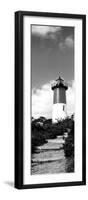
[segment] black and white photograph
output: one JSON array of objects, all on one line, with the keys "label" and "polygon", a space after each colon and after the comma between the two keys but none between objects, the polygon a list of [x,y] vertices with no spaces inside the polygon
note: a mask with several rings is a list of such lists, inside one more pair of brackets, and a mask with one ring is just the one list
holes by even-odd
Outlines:
[{"label": "black and white photograph", "polygon": [[74,172],[74,149],[75,147],[74,142],[74,138],[75,132],[74,134],[75,112],[75,91],[74,68],[74,27],[54,26],[35,25],[31,25],[31,57],[32,57],[31,61],[32,81],[32,109],[31,114],[32,112],[31,131],[31,175],[40,174],[67,173]]},{"label": "black and white photograph", "polygon": [[15,99],[16,103],[15,116],[15,124],[16,128],[15,135],[15,184],[16,188],[27,188],[46,187],[78,185],[82,185],[86,184],[86,158],[85,160],[86,152],[86,139],[85,118],[86,114],[85,101],[85,79],[86,75],[85,66],[85,61],[86,49],[85,45],[86,37],[85,33],[86,25],[85,15],[58,14],[52,13],[24,12],[20,11],[15,14],[15,64],[16,70],[15,75],[16,79],[15,81],[16,95]]}]

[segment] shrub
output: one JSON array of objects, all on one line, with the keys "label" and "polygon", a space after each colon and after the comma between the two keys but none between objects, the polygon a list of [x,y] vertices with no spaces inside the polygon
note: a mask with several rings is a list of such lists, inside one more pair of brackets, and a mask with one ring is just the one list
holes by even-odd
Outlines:
[{"label": "shrub", "polygon": [[32,116],[31,129],[31,140],[32,148],[32,152],[34,152],[34,150],[35,150],[37,146],[43,145],[46,141],[48,139],[53,139],[57,137],[59,135],[63,135],[67,130],[68,134],[68,138],[65,141],[64,149],[66,157],[67,156],[69,156],[73,154],[74,150],[74,117],[72,116],[70,117],[68,117],[64,120],[59,121],[59,119],[56,124],[52,124],[52,120],[51,119],[47,119],[43,117],[41,117],[37,119],[34,119]]}]

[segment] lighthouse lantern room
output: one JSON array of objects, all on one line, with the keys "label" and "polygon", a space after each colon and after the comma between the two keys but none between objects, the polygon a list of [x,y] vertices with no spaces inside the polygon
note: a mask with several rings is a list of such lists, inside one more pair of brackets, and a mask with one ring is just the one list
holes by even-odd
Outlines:
[{"label": "lighthouse lantern room", "polygon": [[65,119],[67,115],[66,108],[66,91],[68,88],[67,84],[63,81],[65,80],[59,76],[58,80],[57,78],[56,80],[51,86],[52,91],[53,89],[53,102],[52,117],[52,121],[53,123],[57,123],[59,119],[60,120]]}]

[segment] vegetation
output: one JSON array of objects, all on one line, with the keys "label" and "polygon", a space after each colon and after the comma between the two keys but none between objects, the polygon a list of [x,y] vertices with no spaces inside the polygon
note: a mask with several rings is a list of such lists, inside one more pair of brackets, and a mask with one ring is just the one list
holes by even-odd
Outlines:
[{"label": "vegetation", "polygon": [[73,115],[70,117],[68,117],[64,120],[59,121],[58,119],[57,123],[53,124],[52,125],[52,121],[51,119],[47,119],[43,117],[41,117],[37,119],[34,119],[32,116],[31,131],[31,138],[32,142],[31,140],[32,148],[32,154],[35,151],[36,147],[42,145],[47,142],[47,139],[53,139],[60,135],[63,135],[64,138],[64,133],[67,132],[68,132],[68,136],[65,140],[64,148],[65,154],[67,157],[72,156],[74,156],[74,117]]}]

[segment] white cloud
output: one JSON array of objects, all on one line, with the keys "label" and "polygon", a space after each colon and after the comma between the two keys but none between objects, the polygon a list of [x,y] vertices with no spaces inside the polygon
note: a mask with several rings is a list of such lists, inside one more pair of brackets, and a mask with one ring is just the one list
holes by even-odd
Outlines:
[{"label": "white cloud", "polygon": [[41,117],[39,116],[43,116],[47,118],[51,117],[52,107],[53,94],[51,90],[51,86],[50,84],[46,84],[42,86],[41,89],[37,89],[36,92],[35,91],[32,95],[32,115],[36,118]]},{"label": "white cloud", "polygon": [[66,47],[64,42],[60,42],[59,45],[59,49],[62,51],[64,51]]},{"label": "white cloud", "polygon": [[69,86],[66,94],[67,98],[67,114],[70,115],[74,113],[75,109],[75,83],[76,82],[72,81],[72,85],[70,88]]},{"label": "white cloud", "polygon": [[72,36],[67,36],[69,37],[66,37],[65,41],[65,45],[70,48],[73,48],[74,42]]},{"label": "white cloud", "polygon": [[74,45],[74,41],[72,37],[72,35],[71,35],[67,37],[66,36],[65,40],[59,43],[59,47],[61,51],[66,51],[64,50],[68,48],[69,49],[73,49]]},{"label": "white cloud", "polygon": [[[52,117],[52,113],[53,97],[53,91],[51,89],[51,83],[48,83],[44,85],[39,89],[34,89],[34,91],[32,91],[32,116],[35,118],[39,118],[37,117],[43,116],[47,118],[51,118]],[[67,114],[69,115],[73,114],[74,110],[74,90],[75,92],[74,81],[72,84],[72,87],[69,87],[67,91]]]},{"label": "white cloud", "polygon": [[[37,35],[44,37],[48,35],[48,37],[51,37],[52,39],[55,39],[55,37],[54,34],[57,30],[58,32],[61,31],[61,27],[52,27],[52,26],[36,26],[36,25],[32,25],[32,34]],[[48,34],[49,34],[49,35]]]}]

